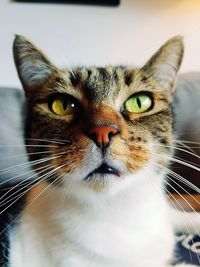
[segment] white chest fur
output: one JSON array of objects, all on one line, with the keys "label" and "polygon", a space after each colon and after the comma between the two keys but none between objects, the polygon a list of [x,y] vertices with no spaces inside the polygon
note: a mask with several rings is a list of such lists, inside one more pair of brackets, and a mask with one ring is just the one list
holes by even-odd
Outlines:
[{"label": "white chest fur", "polygon": [[[64,196],[61,194],[59,189],[55,189],[53,193],[44,194],[28,207],[24,211],[20,224],[13,231],[11,238],[11,267],[90,267],[141,267],[146,266],[150,267],[165,266],[172,255],[173,245],[173,235],[171,226],[169,222],[167,204],[161,190],[160,191],[149,183],[142,185],[138,183],[131,188],[121,194],[102,201],[95,205],[84,205],[75,200],[67,199],[63,202]],[[33,189],[28,198],[32,201],[47,186],[43,183],[40,187]]]}]

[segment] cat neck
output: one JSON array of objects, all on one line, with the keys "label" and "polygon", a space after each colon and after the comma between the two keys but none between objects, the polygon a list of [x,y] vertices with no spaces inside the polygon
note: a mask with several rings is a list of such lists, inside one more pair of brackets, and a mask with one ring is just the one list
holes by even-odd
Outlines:
[{"label": "cat neck", "polygon": [[[172,233],[167,214],[167,206],[161,185],[161,177],[155,175],[148,178],[144,184],[142,180],[134,183],[125,190],[115,195],[107,196],[106,198],[100,197],[97,202],[93,197],[94,203],[90,203],[71,196],[66,196],[66,192],[60,187],[49,187],[49,184],[45,182],[32,188],[31,192],[27,196],[27,203],[22,216],[21,221],[13,241],[15,248],[12,257],[14,259],[16,255],[24,255],[23,249],[24,243],[27,248],[27,261],[24,266],[19,259],[19,265],[13,265],[22,267],[27,266],[31,257],[33,260],[31,267],[54,266],[64,267],[91,266],[103,267],[135,266],[135,263],[139,262],[141,257],[140,252],[152,255],[147,258],[157,259],[157,250],[149,250],[149,248],[154,248],[157,242],[162,238],[167,241],[160,250],[158,261],[162,262],[167,260],[170,256],[172,245]],[[39,253],[40,257],[45,259],[45,264],[41,265],[37,260],[38,258],[37,253]],[[51,258],[43,253],[45,251],[51,251]],[[153,242],[147,248],[145,240]],[[133,256],[133,251],[138,250]],[[141,238],[141,232],[145,239]],[[150,238],[153,232],[154,238]],[[105,264],[101,261],[105,259]],[[66,258],[66,250],[68,254]]]},{"label": "cat neck", "polygon": [[[98,210],[98,214],[105,213],[116,212],[122,211],[122,206],[124,212],[126,209],[129,214],[130,210],[134,213],[139,208],[141,211],[143,207],[151,204],[152,206],[157,205],[158,200],[166,201],[164,195],[162,186],[163,180],[163,175],[156,173],[149,173],[149,177],[142,177],[142,179],[138,179],[125,189],[115,194],[111,194],[92,192],[89,188],[84,191],[77,187],[77,196],[73,193],[72,195],[69,190],[65,189],[61,186],[53,187],[46,182],[43,182],[36,186],[34,186],[27,196],[26,213],[33,214],[40,217],[43,213],[43,210],[47,210],[51,211],[51,214],[58,213],[66,213],[67,210],[71,209],[75,210],[80,214],[79,212],[82,211],[84,215],[88,213],[96,213]],[[129,177],[129,179],[134,179],[134,177]]]}]

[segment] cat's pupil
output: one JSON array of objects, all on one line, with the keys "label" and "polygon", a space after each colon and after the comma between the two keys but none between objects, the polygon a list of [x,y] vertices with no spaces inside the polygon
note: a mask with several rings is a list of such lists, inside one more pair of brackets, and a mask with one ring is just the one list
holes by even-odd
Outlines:
[{"label": "cat's pupil", "polygon": [[62,105],[64,110],[68,109],[66,108],[71,109],[69,108],[74,109],[77,107],[77,104],[75,100],[74,102],[72,98],[71,100],[68,96],[66,98],[65,96],[62,100]]},{"label": "cat's pupil", "polygon": [[64,98],[63,103],[63,109],[65,110],[67,108],[68,104],[67,98]]},{"label": "cat's pupil", "polygon": [[138,96],[136,99],[136,100],[138,107],[141,108],[141,102]]}]

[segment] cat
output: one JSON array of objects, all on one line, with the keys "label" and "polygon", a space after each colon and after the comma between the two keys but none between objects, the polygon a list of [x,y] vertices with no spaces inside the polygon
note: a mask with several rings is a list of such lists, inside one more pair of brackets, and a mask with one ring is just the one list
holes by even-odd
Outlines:
[{"label": "cat", "polygon": [[[167,168],[173,152],[173,112],[172,107],[174,86],[184,53],[183,37],[177,36],[167,41],[150,59],[142,68],[127,66],[83,67],[60,69],[56,66],[31,42],[23,36],[16,36],[13,46],[14,58],[18,74],[26,95],[26,112],[25,139],[28,156],[33,169],[38,175],[26,196],[25,208],[15,231],[11,234],[10,267],[129,267],[171,267],[175,253],[175,240],[169,204],[164,193],[163,185]],[[188,265],[180,264],[179,267]]]}]

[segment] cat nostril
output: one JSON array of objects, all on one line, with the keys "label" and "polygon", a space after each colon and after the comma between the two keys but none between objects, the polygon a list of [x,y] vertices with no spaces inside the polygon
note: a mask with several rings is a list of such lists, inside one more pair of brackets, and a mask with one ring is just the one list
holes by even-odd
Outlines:
[{"label": "cat nostril", "polygon": [[[113,135],[112,131],[111,133],[110,131],[108,134],[109,141]],[[115,134],[114,133],[114,135],[115,135]]]},{"label": "cat nostril", "polygon": [[109,144],[112,136],[117,135],[115,134],[119,133],[119,128],[115,125],[101,125],[103,126],[98,126],[94,127],[88,131],[89,136],[97,145],[98,146],[102,148],[106,148]]}]

